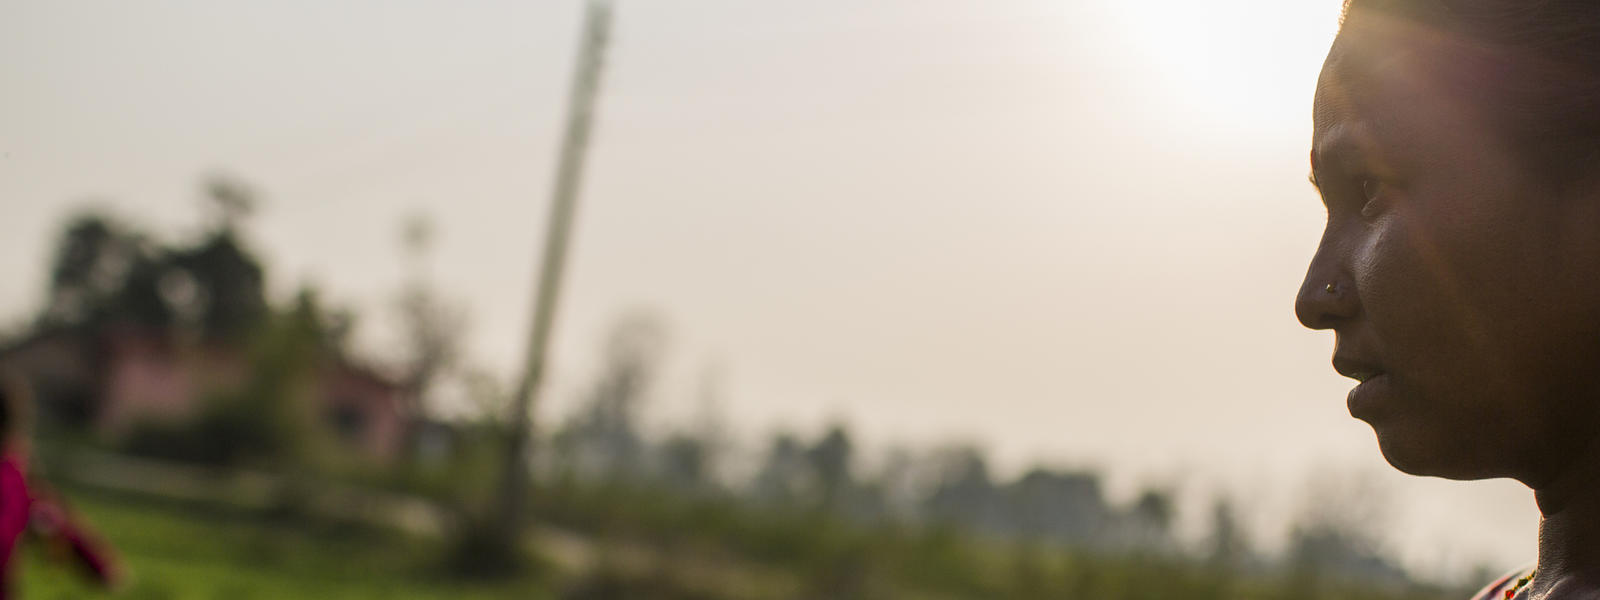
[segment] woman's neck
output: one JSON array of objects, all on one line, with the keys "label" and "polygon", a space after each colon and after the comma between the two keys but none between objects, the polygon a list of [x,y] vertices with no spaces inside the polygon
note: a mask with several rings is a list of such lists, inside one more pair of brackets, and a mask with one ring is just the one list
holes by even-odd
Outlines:
[{"label": "woman's neck", "polygon": [[1600,597],[1600,440],[1595,440],[1585,452],[1580,452],[1552,477],[1535,487],[1535,497],[1542,515],[1539,533],[1538,573],[1530,585],[1530,597],[1545,600],[1559,600]]}]

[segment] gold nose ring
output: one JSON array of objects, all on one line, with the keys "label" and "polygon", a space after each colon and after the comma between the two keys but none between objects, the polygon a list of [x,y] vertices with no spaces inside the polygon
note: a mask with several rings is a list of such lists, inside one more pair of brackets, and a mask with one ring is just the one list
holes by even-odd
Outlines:
[{"label": "gold nose ring", "polygon": [[1335,283],[1328,283],[1324,288],[1326,292],[1330,293],[1335,293],[1337,289]]}]

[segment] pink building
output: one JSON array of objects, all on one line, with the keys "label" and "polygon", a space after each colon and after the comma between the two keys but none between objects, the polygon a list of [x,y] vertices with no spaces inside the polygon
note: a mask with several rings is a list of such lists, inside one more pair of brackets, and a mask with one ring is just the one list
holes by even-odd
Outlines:
[{"label": "pink building", "polygon": [[[162,332],[124,328],[89,334],[54,333],[32,336],[0,351],[0,359],[29,378],[38,397],[40,417],[68,426],[83,426],[115,440],[139,423],[178,423],[197,416],[207,392],[243,386],[249,375],[247,354],[238,347],[206,342],[180,343]],[[400,454],[409,422],[401,387],[371,370],[339,358],[317,368],[306,388],[314,415],[329,427],[335,438],[361,454],[377,460],[389,460]]]}]

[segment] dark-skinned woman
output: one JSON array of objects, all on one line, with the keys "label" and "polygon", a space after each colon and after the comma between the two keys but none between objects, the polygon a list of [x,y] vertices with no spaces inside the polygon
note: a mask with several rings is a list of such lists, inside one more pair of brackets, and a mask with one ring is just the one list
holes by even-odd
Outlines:
[{"label": "dark-skinned woman", "polygon": [[1342,26],[1322,69],[1313,107],[1312,177],[1328,210],[1328,222],[1297,297],[1295,309],[1303,325],[1335,332],[1334,369],[1360,383],[1347,396],[1348,411],[1374,428],[1380,450],[1391,465],[1407,473],[1456,479],[1513,478],[1531,487],[1542,516],[1536,565],[1493,584],[1478,597],[1553,600],[1600,598],[1600,3],[1592,0],[1347,0]]}]

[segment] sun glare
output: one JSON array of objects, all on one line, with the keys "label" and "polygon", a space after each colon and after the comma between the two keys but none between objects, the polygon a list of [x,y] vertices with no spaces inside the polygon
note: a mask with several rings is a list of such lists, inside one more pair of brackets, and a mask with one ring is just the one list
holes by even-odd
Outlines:
[{"label": "sun glare", "polygon": [[1307,111],[1318,68],[1336,32],[1340,3],[1335,0],[1315,2],[1271,0],[1222,0],[1202,2],[1148,1],[1110,3],[1136,71],[1149,75],[1150,92],[1172,100],[1171,109],[1187,115],[1242,124],[1272,122],[1282,118],[1300,119]]}]

